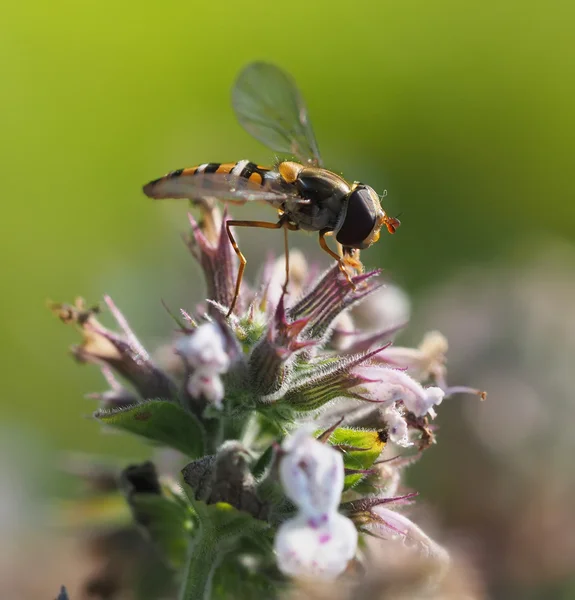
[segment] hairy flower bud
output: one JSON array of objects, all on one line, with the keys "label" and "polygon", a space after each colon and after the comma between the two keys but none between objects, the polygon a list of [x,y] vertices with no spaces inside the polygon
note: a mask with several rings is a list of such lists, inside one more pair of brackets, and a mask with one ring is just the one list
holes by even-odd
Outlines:
[{"label": "hairy flower bud", "polygon": [[229,440],[222,445],[215,456],[202,457],[188,464],[182,471],[184,480],[194,491],[196,499],[212,504],[219,502],[225,502],[258,518],[264,518],[268,507],[257,497],[256,482],[249,468],[251,458],[247,449],[240,443],[234,440]]},{"label": "hairy flower bud", "polygon": [[[219,231],[215,236],[213,231],[215,224],[211,223],[209,230],[204,231],[190,213],[189,218],[193,234],[185,239],[187,246],[202,268],[207,286],[207,297],[214,302],[226,307],[230,306],[234,295],[236,271],[236,259],[229,241],[225,226],[225,222],[228,216],[225,210]],[[243,296],[241,293],[238,302],[238,309],[244,307]],[[212,302],[208,306],[208,311],[212,314],[217,311]]]},{"label": "hairy flower bud", "polygon": [[87,394],[86,397],[90,399],[95,399],[100,401],[100,409],[109,410],[124,408],[138,403],[139,401],[136,395],[120,384],[118,380],[114,377],[112,370],[106,365],[102,365],[101,370],[102,374],[109,385],[109,389],[103,392]]},{"label": "hairy flower bud", "polygon": [[315,343],[314,341],[300,340],[300,334],[308,323],[308,319],[301,319],[297,321],[292,321],[287,318],[284,305],[285,296],[281,295],[276,310],[267,331],[253,349],[248,360],[249,376],[252,388],[266,401],[274,400],[278,395],[288,384],[294,358],[297,352]]},{"label": "hairy flower bud", "polygon": [[324,341],[336,317],[355,304],[373,292],[381,286],[374,278],[378,272],[374,271],[355,276],[352,280],[355,288],[342,276],[339,267],[336,265],[327,271],[315,286],[301,299],[290,308],[287,315],[294,320],[305,318],[309,319],[309,324],[306,330],[306,337]]},{"label": "hairy flower bud", "polygon": [[153,399],[157,398],[170,399],[175,398],[175,387],[167,375],[153,364],[148,354],[128,325],[127,321],[109,297],[105,296],[104,301],[122,331],[121,335],[115,333],[102,326],[94,315],[100,311],[96,308],[87,309],[83,300],[79,298],[74,306],[63,304],[53,304],[52,309],[63,322],[76,324],[84,336],[82,344],[71,349],[78,360],[108,366],[130,382],[135,388],[143,399]]}]

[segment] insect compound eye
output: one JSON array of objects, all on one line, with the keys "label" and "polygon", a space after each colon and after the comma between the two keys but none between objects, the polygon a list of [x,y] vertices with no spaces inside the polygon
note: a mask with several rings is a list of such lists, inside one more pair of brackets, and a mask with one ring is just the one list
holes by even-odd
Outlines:
[{"label": "insect compound eye", "polygon": [[376,226],[379,202],[373,199],[378,197],[373,190],[367,186],[363,185],[358,185],[349,195],[346,214],[342,224],[336,235],[336,240],[344,246],[361,249],[370,246],[368,240],[371,236]]}]

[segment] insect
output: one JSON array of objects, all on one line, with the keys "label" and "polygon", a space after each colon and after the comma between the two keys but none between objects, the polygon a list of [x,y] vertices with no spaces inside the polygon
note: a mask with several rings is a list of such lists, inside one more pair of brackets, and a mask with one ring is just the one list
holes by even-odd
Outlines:
[{"label": "insect", "polygon": [[[278,222],[226,220],[226,232],[239,260],[234,297],[228,312],[229,317],[235,309],[246,262],[231,231],[231,227],[255,227],[284,230],[286,250],[286,290],[289,277],[289,262],[287,248],[287,232],[298,230],[318,232],[320,247],[337,261],[342,272],[353,286],[349,271],[362,271],[359,252],[376,242],[384,225],[391,234],[401,224],[396,218],[388,216],[381,207],[379,195],[370,187],[358,182],[350,183],[337,174],[324,168],[304,101],[292,77],[273,64],[254,62],[241,71],[232,91],[232,104],[239,122],[247,132],[277,153],[293,156],[300,162],[281,160],[273,167],[259,166],[247,160],[231,163],[208,163],[174,171],[145,185],[143,189],[146,195],[153,198],[182,198],[196,200],[211,198],[242,204],[257,201],[269,204],[278,211]],[[334,235],[338,244],[339,254],[329,248],[325,237]]]}]

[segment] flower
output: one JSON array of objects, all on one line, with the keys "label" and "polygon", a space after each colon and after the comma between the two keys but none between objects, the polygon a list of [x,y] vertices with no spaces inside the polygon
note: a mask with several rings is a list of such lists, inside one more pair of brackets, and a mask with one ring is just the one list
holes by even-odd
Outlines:
[{"label": "flower", "polygon": [[437,331],[431,331],[426,334],[418,348],[409,348],[397,346],[391,346],[384,349],[373,358],[394,367],[405,369],[415,379],[421,382],[431,379],[444,388],[445,374],[445,354],[448,348],[447,338]]},{"label": "flower", "polygon": [[[205,275],[208,300],[191,314],[181,309],[183,320],[173,315],[181,335],[165,344],[170,360],[158,366],[130,330],[128,323],[109,298],[105,301],[121,333],[106,330],[83,305],[53,307],[63,321],[77,325],[85,339],[74,351],[75,357],[101,366],[110,388],[97,396],[106,411],[95,413],[103,422],[187,453],[191,462],[182,470],[187,496],[176,499],[191,527],[169,527],[183,549],[198,536],[216,536],[208,545],[224,543],[229,561],[240,561],[249,545],[251,569],[270,564],[268,532],[275,532],[274,548],[278,569],[287,576],[331,580],[343,573],[356,555],[359,535],[367,548],[367,537],[389,545],[399,542],[447,565],[448,555],[415,524],[389,506],[408,500],[414,495],[397,496],[404,468],[436,440],[429,422],[445,396],[470,389],[445,385],[445,338],[438,333],[428,334],[418,349],[388,345],[394,334],[407,321],[408,305],[396,288],[384,288],[375,271],[345,277],[336,263],[315,280],[302,255],[292,257],[288,287],[285,283],[285,262],[270,262],[262,277],[251,289],[243,281],[233,315],[227,312],[235,293],[237,259],[226,232],[227,212],[222,216],[209,200],[199,204],[205,215],[197,221],[190,217],[191,233],[186,242]],[[274,461],[278,438],[293,429],[293,433],[284,439],[278,461]],[[411,450],[384,456],[389,443]],[[199,551],[193,558],[199,563],[213,559]],[[263,534],[262,543],[246,544],[246,539]],[[201,568],[217,577],[217,570],[207,563]],[[134,389],[124,387],[115,374],[129,381]],[[263,568],[254,581],[269,574]],[[242,592],[237,597],[256,597]]]},{"label": "flower", "polygon": [[352,370],[352,374],[363,379],[357,389],[362,398],[369,401],[381,403],[385,406],[389,406],[398,401],[402,401],[407,410],[411,412],[416,416],[423,416],[427,414],[434,415],[432,407],[441,403],[446,392],[437,387],[429,387],[425,388],[404,371],[376,365],[365,366],[359,365]]},{"label": "flower", "polygon": [[433,540],[416,524],[404,515],[382,504],[371,506],[371,520],[362,525],[362,529],[382,539],[390,541],[401,542],[404,547],[410,549],[427,558],[432,558],[446,567],[450,561],[448,552]]},{"label": "flower", "polygon": [[344,571],[355,554],[358,537],[357,531],[352,521],[337,512],[340,502],[344,479],[344,466],[342,456],[336,449],[320,442],[311,436],[309,427],[302,427],[284,442],[282,448],[284,452],[280,465],[280,477],[285,493],[298,508],[298,515],[284,522],[278,529],[275,540],[275,548],[279,569],[289,576],[312,577],[332,579]]},{"label": "flower", "polygon": [[409,440],[408,426],[406,420],[396,406],[392,406],[386,409],[383,416],[388,428],[388,436],[390,441],[400,446],[408,447],[414,444]]},{"label": "flower", "polygon": [[208,322],[197,327],[192,333],[179,340],[176,346],[177,352],[182,356],[189,366],[208,372],[219,373],[225,372],[229,366],[230,360],[225,350],[226,341],[218,325],[212,322]]},{"label": "flower", "polygon": [[318,523],[301,512],[297,517],[289,520],[280,526],[277,532],[274,546],[279,567],[283,573],[289,576],[328,579],[333,579],[343,572],[355,554],[357,545],[358,534],[354,525],[348,518],[336,513],[332,513],[323,522]]},{"label": "flower", "polygon": [[282,448],[286,452],[280,463],[280,479],[286,494],[303,513],[311,517],[322,516],[337,509],[340,501],[344,478],[344,469],[342,455],[332,448],[317,441],[310,434],[309,428],[303,426],[291,436],[285,440]]},{"label": "flower", "polygon": [[[130,327],[126,319],[109,296],[103,296],[107,308],[115,320],[122,333],[117,333],[106,328],[100,324],[95,315],[100,312],[99,307],[87,308],[83,299],[78,298],[74,305],[54,303],[50,305],[53,312],[66,324],[73,324],[81,331],[83,338],[82,344],[72,347],[72,352],[78,361],[93,363],[113,371],[131,383],[141,400],[160,398],[168,400],[175,397],[175,389],[170,377],[153,363],[149,355]],[[107,398],[102,398],[105,407]]]},{"label": "flower", "polygon": [[221,409],[225,391],[223,384],[219,376],[227,371],[230,365],[230,358],[226,351],[226,340],[219,326],[213,322],[208,322],[197,327],[191,334],[181,338],[176,344],[175,350],[192,370],[186,385],[186,389],[192,398],[196,399],[203,398]]}]

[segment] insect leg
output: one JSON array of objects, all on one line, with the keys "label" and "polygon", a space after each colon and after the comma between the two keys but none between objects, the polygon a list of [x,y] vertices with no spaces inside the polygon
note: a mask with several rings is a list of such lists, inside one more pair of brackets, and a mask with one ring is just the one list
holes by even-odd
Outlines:
[{"label": "insect leg", "polygon": [[231,231],[230,227],[236,226],[241,227],[251,227],[273,229],[278,229],[283,227],[283,221],[280,219],[279,223],[274,223],[258,221],[230,220],[226,220],[226,231],[231,244],[240,262],[236,282],[234,296],[230,307],[226,317],[229,317],[232,313],[235,307],[239,293],[242,280],[245,268],[247,262],[236,241]]},{"label": "insect leg", "polygon": [[324,229],[319,232],[319,243],[322,249],[326,252],[332,257],[338,261],[338,265],[340,270],[344,275],[351,286],[355,291],[356,287],[353,282],[342,257],[329,248],[325,239],[325,236],[331,233],[331,230]]},{"label": "insect leg", "polygon": [[342,249],[342,260],[345,264],[347,266],[353,269],[358,273],[363,273],[363,266],[360,260],[359,256],[360,250],[344,246]]},{"label": "insect leg", "polygon": [[285,262],[285,266],[286,276],[283,288],[283,295],[287,294],[287,290],[289,281],[289,257],[288,234],[288,228],[284,226],[284,246]]},{"label": "insect leg", "polygon": [[351,267],[353,269],[358,273],[363,273],[364,269],[359,257],[360,251],[357,249],[346,246],[344,246],[339,242],[337,242],[337,246],[339,255],[347,267]]}]

